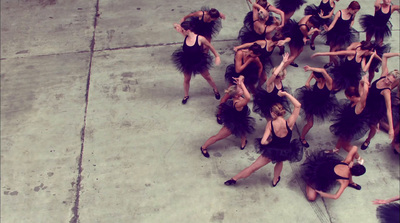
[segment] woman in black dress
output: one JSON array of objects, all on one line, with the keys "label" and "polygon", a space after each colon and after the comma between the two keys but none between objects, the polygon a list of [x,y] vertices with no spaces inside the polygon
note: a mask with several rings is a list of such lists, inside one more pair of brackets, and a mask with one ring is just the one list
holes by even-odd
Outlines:
[{"label": "woman in black dress", "polygon": [[[357,150],[357,146],[353,146],[344,160],[343,158],[336,154],[328,154],[321,151],[311,154],[301,166],[301,175],[306,184],[306,196],[309,201],[315,201],[318,194],[325,198],[338,199],[347,187],[351,187],[358,190],[361,190],[361,186],[353,182],[352,176],[362,176],[366,171],[365,167],[359,164],[354,165],[353,162],[354,156]],[[334,186],[336,182],[340,182],[340,187],[335,194],[328,193],[330,189]]]},{"label": "woman in black dress", "polygon": [[250,110],[247,105],[250,100],[250,94],[247,89],[244,83],[244,76],[240,76],[239,78],[233,78],[236,85],[233,85],[228,88],[227,93],[233,98],[220,105],[220,115],[222,122],[223,126],[217,134],[209,138],[200,148],[201,152],[204,157],[209,158],[210,156],[207,150],[208,147],[216,142],[225,138],[233,134],[237,137],[241,137],[241,144],[240,148],[243,150],[245,147],[247,142],[246,138],[246,134],[252,133],[254,131],[254,127],[255,122],[254,118],[250,117]]},{"label": "woman in black dress", "polygon": [[184,96],[182,100],[182,104],[186,104],[189,98],[189,94],[190,82],[192,75],[194,76],[199,73],[203,76],[213,89],[215,97],[218,100],[220,97],[217,87],[214,81],[209,72],[209,68],[211,68],[212,62],[211,56],[208,53],[204,52],[204,47],[208,47],[215,56],[215,64],[218,65],[220,64],[220,59],[219,55],[215,49],[205,37],[196,34],[191,30],[193,29],[189,21],[181,22],[181,25],[177,24],[174,24],[175,29],[185,37],[184,42],[182,47],[177,49],[172,55],[172,59],[177,69],[181,71],[184,75],[184,80],[183,84],[184,88]]},{"label": "woman in black dress", "polygon": [[[240,172],[229,180],[224,183],[228,186],[235,184],[238,179],[246,178],[259,169],[271,162],[275,163],[274,172],[274,177],[272,181],[272,186],[275,187],[281,179],[280,175],[282,170],[284,161],[299,162],[302,158],[302,146],[299,140],[295,139],[291,141],[292,131],[300,111],[301,105],[293,96],[288,93],[280,90],[277,94],[282,97],[285,96],[291,101],[294,106],[293,112],[287,120],[282,117],[286,112],[281,104],[275,104],[271,109],[271,115],[273,119],[267,122],[266,128],[263,137],[256,139],[256,146],[261,154],[254,163]],[[272,136],[271,140],[268,139]]]}]

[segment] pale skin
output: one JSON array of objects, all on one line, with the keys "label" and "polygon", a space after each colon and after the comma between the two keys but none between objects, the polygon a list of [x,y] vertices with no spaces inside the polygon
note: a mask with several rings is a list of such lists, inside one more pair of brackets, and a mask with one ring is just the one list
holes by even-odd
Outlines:
[{"label": "pale skin", "polygon": [[[283,70],[283,69],[284,64],[286,63],[289,57],[289,54],[286,52],[282,57],[282,61],[278,67],[276,67],[270,78],[267,80],[266,85],[266,90],[269,94],[270,93],[274,90],[275,85],[278,89],[282,89],[283,85],[282,84],[282,80],[285,78],[286,74],[286,70]],[[282,71],[282,69],[284,73],[282,76],[278,76],[278,74]]]},{"label": "pale skin", "polygon": [[[379,89],[385,88],[389,88],[391,89],[397,86],[398,82],[393,75],[389,75],[388,67],[387,66],[387,62],[388,58],[394,57],[398,57],[400,54],[398,53],[386,53],[383,55],[382,62],[382,72],[381,77],[385,77],[377,82],[376,87]],[[389,140],[394,138],[394,132],[392,116],[391,105],[391,90],[387,89],[381,91],[381,94],[384,96],[386,108],[386,114],[388,122],[389,128],[388,132],[389,136]],[[376,125],[372,126],[370,126],[370,131],[368,136],[364,144],[365,145],[369,144],[370,140],[373,138],[376,133],[378,126]]]},{"label": "pale skin", "polygon": [[[311,15],[310,15],[303,17],[298,24],[302,26],[299,27],[303,35],[303,39],[304,45],[308,40],[308,36],[311,35],[316,32],[320,32],[320,30],[313,25],[313,24],[309,22]],[[302,45],[299,49],[289,44],[290,50],[290,55],[283,67],[285,68],[290,64],[300,55],[303,50],[304,47]],[[303,25],[301,24],[305,24],[310,30],[308,31],[306,27]]]},{"label": "pale skin", "polygon": [[[322,14],[324,14],[322,10],[319,13],[319,17],[323,19],[327,19],[332,17],[334,12],[335,7],[335,3],[333,2],[338,1],[340,0],[324,0],[321,2],[325,3],[330,2],[330,7],[331,5],[332,9],[329,13],[329,14],[325,16]],[[319,32],[315,32],[315,34],[314,32],[311,38],[310,43],[311,46],[315,46],[314,42],[315,38],[319,35]]]},{"label": "pale skin", "polygon": [[[340,10],[336,13],[334,18],[332,22],[329,27],[326,25],[324,25],[324,29],[327,31],[329,31],[334,27],[340,16],[341,15],[343,20],[347,20],[351,19],[352,16],[355,17],[355,16],[359,10],[358,9],[354,10],[349,8],[341,10]],[[330,52],[334,52],[339,50],[341,46],[339,45],[335,45],[332,43],[330,43]],[[336,65],[338,64],[336,57],[332,56],[330,56],[330,63],[332,63]],[[353,19],[353,20],[350,25],[350,27],[352,27],[355,21],[355,19]],[[339,12],[341,11],[342,13]]]},{"label": "pale skin", "polygon": [[317,197],[318,193],[321,197],[332,199],[338,199],[342,194],[348,185],[350,184],[357,185],[353,182],[352,177],[350,170],[351,167],[352,169],[354,156],[357,150],[357,146],[352,146],[348,154],[343,162],[349,165],[336,165],[334,168],[334,172],[338,175],[345,178],[349,178],[348,180],[344,179],[338,179],[336,180],[340,183],[340,187],[335,194],[332,194],[321,191],[316,190],[312,188],[308,185],[306,187],[306,196],[309,201],[315,201]]},{"label": "pale skin", "polygon": [[[192,46],[195,44],[197,35],[193,32],[189,30],[185,30],[178,24],[174,24],[174,28],[185,37],[187,36],[186,43],[188,46]],[[221,63],[219,55],[215,49],[208,40],[204,37],[199,35],[198,38],[198,43],[200,46],[209,48],[214,55],[215,57],[215,64],[218,65]],[[191,74],[184,73],[184,80],[183,84],[184,88],[184,98],[189,96],[189,90],[190,86]],[[216,85],[208,70],[202,73],[201,72],[202,77],[207,81],[212,88],[213,88],[214,92],[218,92],[217,86]]]},{"label": "pale skin", "polygon": [[[254,22],[257,18],[258,19],[258,11],[261,11],[265,16],[265,21],[268,20],[269,16],[269,12],[272,12],[277,14],[280,15],[281,23],[276,26],[275,27],[279,30],[283,27],[285,22],[284,15],[283,11],[282,11],[279,9],[270,4],[266,4],[268,5],[265,7],[269,9],[267,10],[260,5],[256,3],[251,3],[251,1],[248,1],[252,4],[253,8],[253,20]],[[256,19],[255,14],[257,14],[257,17]]]},{"label": "pale skin", "polygon": [[[332,79],[326,71],[325,69],[321,68],[311,67],[307,65],[304,67],[304,71],[312,71],[312,72],[306,82],[305,85],[307,88],[311,88],[310,83],[312,79],[315,79],[318,87],[320,89],[324,88],[325,84],[327,86],[328,90],[332,90],[333,81]],[[314,121],[313,115],[307,115],[306,120],[308,121],[302,129],[301,138],[303,144],[308,143],[305,139],[305,137],[309,131],[313,126],[313,119]],[[313,72],[317,72],[322,73],[323,77],[321,78],[317,78],[314,74]]]},{"label": "pale skin", "polygon": [[[374,4],[375,12],[382,9],[382,12],[385,14],[389,13],[391,2],[391,0],[376,0]],[[400,8],[399,5],[392,5],[390,14],[396,11],[399,12]],[[366,41],[370,42],[373,36],[373,33],[366,32]],[[383,38],[378,38],[378,40],[375,36],[375,40],[381,47],[383,44]]]},{"label": "pale skin", "polygon": [[[237,86],[237,93],[233,98],[233,103],[237,111],[242,111],[245,106],[247,105],[250,100],[251,97],[244,83],[244,78],[245,77],[241,76],[238,78],[234,78],[235,82]],[[225,138],[231,135],[232,134],[230,130],[227,127],[223,126],[217,134],[211,137],[204,143],[202,147],[203,153],[206,153],[208,147],[216,142]],[[244,147],[246,143],[246,135],[241,136],[241,147]]]},{"label": "pale skin", "polygon": [[383,199],[377,199],[373,201],[372,202],[372,203],[377,205],[381,204],[385,204],[390,203],[395,201],[400,200],[400,196],[396,196],[385,200]]},{"label": "pale skin", "polygon": [[[286,92],[280,91],[277,94],[281,97],[287,97],[291,101],[294,106],[293,112],[287,120],[286,120],[281,116],[276,115],[275,113],[271,113],[272,118],[273,116],[273,121],[268,121],[266,126],[265,131],[261,140],[261,144],[265,145],[269,143],[268,139],[271,133],[271,122],[273,122],[275,134],[279,137],[285,137],[288,133],[286,126],[286,121],[288,126],[292,130],[299,115],[301,104],[291,95]],[[259,169],[267,164],[272,161],[267,157],[260,155],[253,164],[248,167],[244,169],[232,178],[232,179],[236,181],[240,179],[246,178]],[[276,162],[274,169],[274,173],[273,184],[276,184],[283,168],[283,162]]]},{"label": "pale skin", "polygon": [[[274,18],[274,23],[268,26],[264,23],[269,19],[269,15],[268,11],[256,3],[253,3],[253,28],[256,33],[260,35],[265,33],[267,37],[268,36],[269,36],[271,32],[277,29],[278,28],[280,29],[282,26],[278,20]],[[263,18],[262,20],[259,16],[259,11],[263,13],[265,16],[264,20]]]}]

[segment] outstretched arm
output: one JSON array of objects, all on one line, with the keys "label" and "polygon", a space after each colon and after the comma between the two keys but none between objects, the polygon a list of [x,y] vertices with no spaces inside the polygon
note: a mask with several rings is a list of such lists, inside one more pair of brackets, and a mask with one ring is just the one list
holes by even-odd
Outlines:
[{"label": "outstretched arm", "polygon": [[389,72],[387,64],[388,57],[389,58],[397,56],[400,56],[400,53],[384,53],[382,57],[382,70],[381,77],[384,76],[386,76]]},{"label": "outstretched arm", "polygon": [[400,196],[397,196],[390,198],[386,200],[378,199],[374,200],[373,203],[374,204],[385,204],[390,203],[395,201],[400,200]]},{"label": "outstretched arm", "polygon": [[340,181],[339,181],[341,185],[337,192],[336,193],[336,194],[325,193],[325,192],[320,191],[316,190],[316,192],[320,194],[321,196],[326,198],[335,199],[335,200],[339,198],[344,191],[347,186],[348,186],[349,182],[350,181],[344,180]]},{"label": "outstretched arm", "polygon": [[272,5],[270,5],[268,9],[268,10],[277,14],[280,15],[280,19],[281,23],[279,27],[277,28],[281,28],[283,27],[285,23],[285,19],[284,12],[281,10],[277,8]]},{"label": "outstretched arm", "polygon": [[215,64],[218,65],[221,63],[219,55],[213,46],[205,37],[201,36],[199,36],[199,41],[206,46],[211,50],[215,57]]},{"label": "outstretched arm", "polygon": [[310,57],[313,58],[319,56],[337,56],[344,55],[342,56],[354,55],[355,53],[355,51],[353,50],[341,50],[343,51],[327,52],[323,52],[315,53]]},{"label": "outstretched arm", "polygon": [[197,11],[192,13],[191,13],[183,17],[180,21],[180,23],[181,23],[187,19],[191,17],[201,17],[203,12],[204,11]]}]

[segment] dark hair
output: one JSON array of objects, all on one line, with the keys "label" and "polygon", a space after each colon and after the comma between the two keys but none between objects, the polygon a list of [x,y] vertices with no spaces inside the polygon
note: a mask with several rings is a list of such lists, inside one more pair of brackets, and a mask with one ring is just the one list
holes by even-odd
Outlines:
[{"label": "dark hair", "polygon": [[260,45],[256,43],[255,43],[249,47],[249,51],[250,50],[256,55],[261,55],[262,51],[262,49]]},{"label": "dark hair", "polygon": [[370,43],[372,42],[362,41],[361,44],[360,48],[363,50],[368,50],[370,51],[374,49],[374,44]]},{"label": "dark hair", "polygon": [[356,97],[360,97],[360,95],[358,89],[358,88],[351,86],[353,87],[349,87],[345,89],[345,95],[349,97],[356,96]]},{"label": "dark hair", "polygon": [[214,8],[211,8],[208,12],[208,14],[211,16],[209,17],[216,19],[214,18],[219,18],[220,16],[220,14],[218,10]]},{"label": "dark hair", "polygon": [[356,1],[352,1],[349,5],[347,9],[358,10],[361,8],[360,4]]},{"label": "dark hair", "polygon": [[268,6],[268,1],[266,0],[259,0],[255,2],[264,8],[266,8],[267,4]]},{"label": "dark hair", "polygon": [[320,21],[319,19],[316,15],[312,15],[309,19],[308,21],[312,24],[313,24],[314,27],[319,28],[321,24],[320,25]]},{"label": "dark hair", "polygon": [[280,32],[276,32],[272,38],[270,39],[274,42],[278,42],[277,41],[285,39],[284,35]]},{"label": "dark hair", "polygon": [[182,29],[187,30],[193,31],[192,30],[193,28],[190,21],[185,21],[180,24],[182,28]]},{"label": "dark hair", "polygon": [[316,78],[323,78],[323,76],[321,72],[318,72],[314,71],[313,74]]},{"label": "dark hair", "polygon": [[360,176],[364,174],[365,174],[366,170],[366,168],[362,165],[358,164],[354,164],[352,168],[350,168],[350,171],[353,176]]}]

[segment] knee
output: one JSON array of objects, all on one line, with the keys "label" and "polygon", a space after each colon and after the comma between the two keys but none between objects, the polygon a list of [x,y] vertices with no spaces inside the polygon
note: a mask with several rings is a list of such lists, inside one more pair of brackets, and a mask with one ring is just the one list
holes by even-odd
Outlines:
[{"label": "knee", "polygon": [[307,197],[308,201],[312,201],[311,202],[316,200],[316,196],[317,197],[314,193],[313,195],[307,194]]}]

